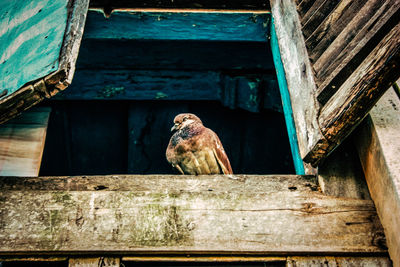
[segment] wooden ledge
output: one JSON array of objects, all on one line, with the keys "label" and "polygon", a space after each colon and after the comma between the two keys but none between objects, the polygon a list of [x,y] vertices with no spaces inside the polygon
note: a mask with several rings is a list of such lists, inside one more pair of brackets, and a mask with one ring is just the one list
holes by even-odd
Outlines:
[{"label": "wooden ledge", "polygon": [[39,254],[54,255],[111,254],[118,255],[153,254],[230,254],[261,255],[342,254],[362,254],[380,255],[386,253],[383,231],[376,214],[372,201],[326,196],[319,192],[314,176],[278,175],[187,176],[161,175],[113,175],[106,176],[17,178],[13,177],[0,178],[0,223],[0,255],[26,255]]}]

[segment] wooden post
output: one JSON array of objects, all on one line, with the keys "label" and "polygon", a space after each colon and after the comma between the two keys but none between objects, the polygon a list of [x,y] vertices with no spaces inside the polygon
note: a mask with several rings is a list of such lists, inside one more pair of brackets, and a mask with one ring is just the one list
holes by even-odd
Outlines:
[{"label": "wooden post", "polygon": [[395,267],[400,265],[400,167],[399,163],[400,157],[400,100],[391,88],[370,112],[370,116],[364,121],[357,133],[358,138],[356,140],[357,147],[371,196],[376,206],[379,217],[384,227],[390,255]]}]

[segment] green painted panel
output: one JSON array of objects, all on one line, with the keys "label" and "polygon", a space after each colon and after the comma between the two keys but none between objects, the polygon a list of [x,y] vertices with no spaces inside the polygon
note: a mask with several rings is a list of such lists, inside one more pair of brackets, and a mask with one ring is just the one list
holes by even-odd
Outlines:
[{"label": "green painted panel", "polygon": [[12,94],[28,82],[41,78],[58,69],[58,62],[64,34],[67,22],[67,8],[68,0],[37,0],[33,1],[27,0],[0,0],[0,7],[1,12],[0,17],[0,94],[7,92],[6,95]]}]

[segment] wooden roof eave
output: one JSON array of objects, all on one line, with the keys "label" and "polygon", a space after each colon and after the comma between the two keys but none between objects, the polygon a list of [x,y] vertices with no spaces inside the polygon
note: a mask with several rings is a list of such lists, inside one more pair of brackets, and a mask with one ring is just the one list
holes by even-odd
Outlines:
[{"label": "wooden roof eave", "polygon": [[37,80],[29,82],[22,87],[20,89],[0,100],[0,124],[1,124],[13,118],[22,112],[30,108],[46,98],[50,98],[67,87],[71,84],[75,69],[75,63],[78,55],[80,44],[83,34],[86,17],[89,4],[89,0],[74,0],[69,3],[68,10],[68,19],[59,58],[58,70],[55,71]]}]

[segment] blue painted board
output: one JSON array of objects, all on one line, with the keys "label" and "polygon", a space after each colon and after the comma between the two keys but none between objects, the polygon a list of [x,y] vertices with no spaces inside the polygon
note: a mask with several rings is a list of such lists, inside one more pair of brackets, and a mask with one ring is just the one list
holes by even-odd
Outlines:
[{"label": "blue painted board", "polygon": [[143,12],[117,11],[113,12],[109,18],[104,17],[104,13],[99,10],[90,10],[87,17],[84,38],[105,39],[124,39],[147,40],[196,40],[219,41],[257,41],[261,42],[267,40],[268,25],[270,15],[267,11],[265,14],[236,12],[228,13],[224,12],[220,13],[213,12],[209,13],[199,12]]},{"label": "blue painted board", "polygon": [[271,39],[270,43],[274,62],[280,91],[285,120],[293,159],[296,172],[296,174],[300,175],[304,175],[305,173],[303,161],[300,155],[298,144],[296,131],[291,103],[284,70],[283,65],[280,54],[279,46],[277,38],[274,24],[272,18],[271,23],[271,29],[270,33],[271,35]]},{"label": "blue painted board", "polygon": [[98,100],[102,99],[113,100],[219,100],[220,80],[220,74],[216,72],[180,71],[175,71],[165,70],[161,71],[143,70],[80,70],[75,73],[74,80],[68,89],[56,95],[53,99],[77,100]]},{"label": "blue painted board", "polygon": [[67,21],[67,0],[45,0],[25,1],[3,0],[0,3],[1,16],[0,20],[0,94],[6,90],[6,95],[10,95],[16,91],[26,83],[43,77],[58,69],[59,56]]}]

